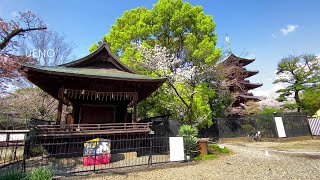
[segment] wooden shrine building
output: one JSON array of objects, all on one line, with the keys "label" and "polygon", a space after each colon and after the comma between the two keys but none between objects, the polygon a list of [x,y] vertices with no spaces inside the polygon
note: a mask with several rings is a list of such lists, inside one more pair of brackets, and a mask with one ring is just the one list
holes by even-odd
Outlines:
[{"label": "wooden shrine building", "polygon": [[231,115],[232,116],[238,116],[245,115],[245,110],[248,101],[260,101],[259,97],[253,95],[250,91],[263,85],[259,83],[252,83],[246,78],[248,78],[255,75],[260,71],[251,71],[246,69],[245,66],[246,66],[255,61],[255,59],[249,59],[238,57],[231,53],[229,53],[229,54],[221,63],[221,64],[225,70],[226,80],[225,84],[233,94],[235,99],[234,103],[232,104]]},{"label": "wooden shrine building", "polygon": [[39,128],[47,133],[51,132],[58,135],[68,132],[61,128],[62,116],[62,109],[63,105],[72,106],[72,121],[67,124],[71,132],[86,133],[91,134],[131,132],[146,132],[150,130],[147,124],[137,123],[137,104],[159,88],[166,80],[166,78],[158,78],[141,75],[134,71],[119,60],[117,56],[111,52],[109,45],[104,43],[99,46],[97,50],[82,58],[71,62],[54,67],[49,67],[29,65],[23,65],[26,77],[33,83],[59,101],[56,125],[39,126]]}]

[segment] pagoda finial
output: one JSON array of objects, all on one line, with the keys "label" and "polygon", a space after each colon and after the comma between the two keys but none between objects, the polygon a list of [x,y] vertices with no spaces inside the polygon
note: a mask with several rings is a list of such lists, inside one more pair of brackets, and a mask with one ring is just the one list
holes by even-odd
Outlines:
[{"label": "pagoda finial", "polygon": [[232,53],[231,52],[230,39],[227,33],[226,36],[226,42],[228,53]]}]

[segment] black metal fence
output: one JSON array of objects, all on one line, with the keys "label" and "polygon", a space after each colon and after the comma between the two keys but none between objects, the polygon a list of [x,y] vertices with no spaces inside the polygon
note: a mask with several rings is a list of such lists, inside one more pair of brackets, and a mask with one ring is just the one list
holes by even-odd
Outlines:
[{"label": "black metal fence", "polygon": [[311,134],[307,119],[307,114],[301,113],[277,113],[273,115],[276,117],[282,117],[282,119],[285,131],[287,137],[308,136],[311,136]]},{"label": "black metal fence", "polygon": [[[154,164],[161,163],[165,163],[170,161],[169,154],[169,136],[147,135],[141,135],[132,137],[124,134],[123,136],[117,138],[101,137],[97,136],[93,137],[89,137],[73,136],[61,138],[40,138],[35,136],[24,143],[18,142],[8,142],[0,144],[0,174],[15,171],[28,171],[41,166],[46,166],[51,168],[55,175],[63,175],[73,173],[77,173],[93,171],[95,172],[104,171],[111,169]],[[101,151],[91,150],[95,148],[101,148]]]},{"label": "black metal fence", "polygon": [[274,113],[276,114],[262,115],[248,116],[242,117],[224,118],[216,119],[217,126],[218,132],[219,139],[220,138],[245,137],[260,130],[262,138],[278,138],[277,130],[274,119],[274,117],[282,117],[284,127],[287,137],[308,136],[310,135],[310,131],[307,120],[307,115],[302,113]]},{"label": "black metal fence", "polygon": [[229,118],[217,119],[218,129],[220,138],[242,137],[248,136],[250,134],[255,132],[260,131],[262,137],[275,137],[277,136],[276,132],[275,123],[274,125],[273,115],[258,115],[254,116],[238,117]]}]

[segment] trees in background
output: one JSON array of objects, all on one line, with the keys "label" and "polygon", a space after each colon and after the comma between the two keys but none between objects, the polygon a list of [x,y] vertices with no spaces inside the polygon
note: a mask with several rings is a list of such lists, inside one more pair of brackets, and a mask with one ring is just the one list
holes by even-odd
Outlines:
[{"label": "trees in background", "polygon": [[19,48],[20,54],[32,56],[36,59],[36,63],[40,65],[47,66],[54,66],[65,63],[65,62],[69,61],[72,57],[73,50],[75,46],[73,42],[68,42],[64,35],[58,33],[52,30],[44,30],[46,31],[35,32],[31,33],[29,38],[24,40]]},{"label": "trees in background", "polygon": [[[181,0],[161,0],[149,10],[144,7],[137,8],[124,12],[123,16],[117,19],[115,24],[111,27],[110,33],[103,37],[111,46],[111,50],[120,56],[121,60],[139,72],[145,74],[157,76],[166,76],[169,80],[161,89],[145,101],[140,104],[139,109],[147,115],[151,115],[148,105],[153,107],[152,114],[155,115],[168,111],[168,109],[175,111],[175,114],[183,117],[184,122],[190,124],[195,124],[210,125],[214,108],[214,103],[219,104],[224,103],[221,99],[215,103],[214,101],[218,91],[214,91],[214,87],[221,89],[220,78],[218,71],[215,65],[221,54],[220,48],[215,48],[217,37],[214,31],[215,25],[211,16],[205,14],[201,6],[194,6]],[[99,44],[94,44],[90,47],[90,51],[95,50]],[[159,56],[158,60],[152,60],[154,56]],[[168,108],[168,106],[173,106],[176,108]],[[163,103],[155,103],[159,101]]]},{"label": "trees in background", "polygon": [[24,56],[18,56],[13,54],[19,45],[18,37],[24,37],[28,36],[30,32],[35,31],[47,29],[42,20],[42,19],[35,14],[29,11],[25,12],[20,12],[18,16],[14,17],[14,19],[10,21],[6,21],[0,17],[0,92],[4,91],[7,87],[7,83],[20,76],[21,72],[19,69],[20,68],[19,63],[22,62],[29,62],[35,60]]},{"label": "trees in background", "polygon": [[318,86],[315,88],[309,88],[304,91],[301,95],[301,107],[303,111],[307,113],[311,116],[315,114],[320,108],[320,89]]},{"label": "trees in background", "polygon": [[16,115],[20,119],[26,121],[31,119],[29,118],[34,118],[46,120],[53,120],[56,115],[56,111],[58,103],[56,100],[49,95],[38,88],[25,88],[23,89],[19,89],[7,96],[1,97],[0,102],[1,113],[12,114]]},{"label": "trees in background", "polygon": [[[299,112],[301,112],[303,105],[301,98],[302,93],[303,94],[308,96],[314,93],[309,93],[306,90],[310,88],[317,89],[319,82],[320,59],[314,55],[310,54],[295,56],[291,55],[282,59],[278,64],[276,81],[275,79],[274,83],[283,83],[287,86],[285,88],[278,90],[279,96],[277,100],[280,102],[286,102],[284,106],[289,109],[295,109]],[[294,99],[294,103],[287,101],[290,96]],[[304,108],[308,107],[305,104]],[[306,99],[306,97],[303,98]]]}]

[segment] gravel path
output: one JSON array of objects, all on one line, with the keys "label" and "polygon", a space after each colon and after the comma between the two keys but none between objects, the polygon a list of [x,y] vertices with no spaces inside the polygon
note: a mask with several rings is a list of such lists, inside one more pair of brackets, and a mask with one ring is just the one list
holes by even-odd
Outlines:
[{"label": "gravel path", "polygon": [[103,177],[96,177],[90,179],[132,179],[136,180],[143,179],[175,180],[202,179],[206,180],[217,179],[235,179],[239,180],[244,179],[320,179],[320,161],[319,157],[298,157],[286,154],[278,153],[266,153],[266,151],[261,148],[257,148],[240,144],[226,144],[226,146],[232,150],[232,154],[225,156],[221,156],[216,159],[207,160],[201,161],[195,165],[172,168],[159,169],[141,172],[135,172],[127,174],[110,175]]}]

